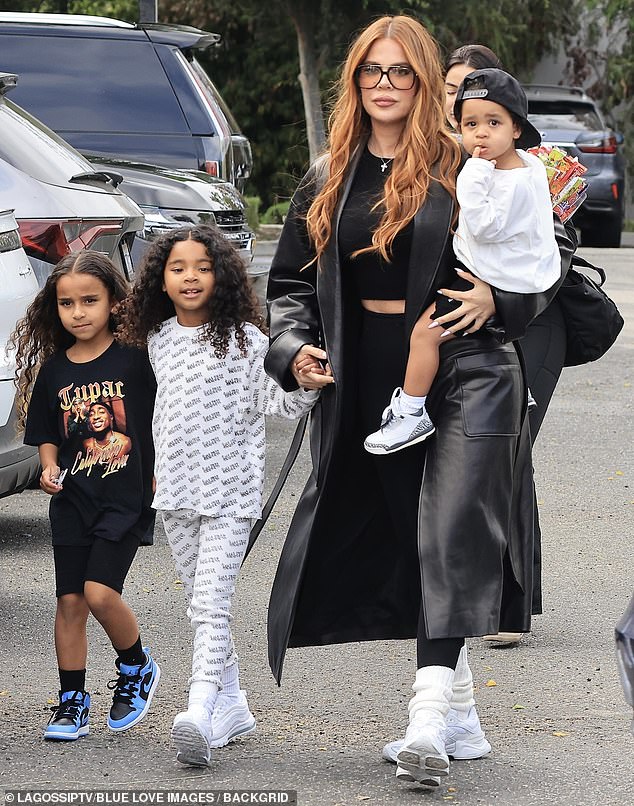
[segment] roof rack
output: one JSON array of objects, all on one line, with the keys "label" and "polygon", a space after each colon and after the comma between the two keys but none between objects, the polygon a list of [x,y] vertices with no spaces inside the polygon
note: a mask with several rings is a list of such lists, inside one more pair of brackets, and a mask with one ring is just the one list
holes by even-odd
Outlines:
[{"label": "roof rack", "polygon": [[541,92],[573,95],[578,96],[585,96],[586,94],[582,87],[574,86],[568,86],[545,84],[524,84],[523,88],[537,94]]},{"label": "roof rack", "polygon": [[82,25],[87,25],[103,27],[136,28],[135,25],[124,21],[111,18],[87,15],[57,14],[22,12],[0,12],[0,22],[10,22],[30,24],[37,24]]}]

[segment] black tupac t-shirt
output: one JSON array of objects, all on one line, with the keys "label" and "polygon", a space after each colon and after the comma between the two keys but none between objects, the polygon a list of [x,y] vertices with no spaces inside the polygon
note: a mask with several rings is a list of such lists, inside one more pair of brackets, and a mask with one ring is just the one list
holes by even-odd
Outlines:
[{"label": "black tupac t-shirt", "polygon": [[153,540],[154,512],[151,508],[154,455],[151,426],[156,384],[146,351],[113,342],[105,352],[90,362],[74,363],[62,352],[57,353],[42,366],[35,382],[27,417],[25,443],[32,445],[51,443],[58,446],[58,464],[62,470],[66,469],[62,491],[51,498],[50,510],[53,545],[89,545],[95,537],[116,541],[129,534],[148,546]]}]

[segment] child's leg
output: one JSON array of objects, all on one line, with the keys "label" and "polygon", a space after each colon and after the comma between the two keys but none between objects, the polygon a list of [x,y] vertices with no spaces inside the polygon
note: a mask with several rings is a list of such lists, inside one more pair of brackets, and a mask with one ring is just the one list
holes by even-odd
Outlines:
[{"label": "child's leg", "polygon": [[398,388],[394,391],[389,406],[384,410],[380,428],[365,439],[364,446],[368,452],[377,455],[384,455],[398,451],[425,440],[434,433],[435,429],[426,409],[425,401],[439,367],[439,357],[438,348],[443,327],[428,328],[432,321],[431,316],[436,306],[430,306],[421,316],[414,327],[410,339],[410,349],[403,388]]},{"label": "child's leg", "polygon": [[194,642],[188,710],[176,716],[171,734],[177,749],[177,759],[183,763],[201,766],[209,763],[213,742],[211,717],[223,679],[225,668],[234,665],[237,660],[230,628],[230,606],[250,530],[250,519],[198,516],[193,513],[164,512],[163,517],[166,532],[178,572],[188,593],[189,603],[188,613],[194,630]]},{"label": "child's leg", "polygon": [[230,666],[237,660],[230,627],[231,615],[230,610],[236,582],[248,540],[251,525],[249,519],[226,517],[201,517],[199,552],[193,595],[190,605],[190,618],[195,631],[192,671],[192,680],[206,680],[214,683],[220,688],[225,667]]},{"label": "child's leg", "polygon": [[84,595],[92,613],[105,630],[117,653],[118,679],[109,687],[114,688],[113,702],[107,721],[110,728],[116,731],[128,730],[142,720],[147,713],[160,678],[160,668],[149,652],[149,648],[142,646],[137,619],[121,595],[125,579],[139,546],[139,539],[126,534],[119,542],[95,538],[86,572]]},{"label": "child's leg", "polygon": [[89,733],[89,719],[90,697],[85,690],[87,650],[86,626],[89,610],[82,592],[88,550],[83,547],[67,546],[54,546],[57,605],[55,620],[55,644],[60,680],[59,704],[53,709],[53,713],[43,733],[46,740],[68,741],[75,740]]},{"label": "child's leg", "polygon": [[423,397],[428,394],[438,370],[439,362],[438,348],[440,343],[450,337],[440,338],[444,328],[440,327],[428,328],[433,321],[431,317],[436,307],[432,305],[425,310],[414,326],[410,339],[410,349],[403,388],[404,392],[408,395],[416,397]]},{"label": "child's leg", "polygon": [[60,670],[81,670],[85,672],[87,656],[87,640],[86,627],[89,610],[83,594],[77,593],[63,595],[58,598],[55,620],[55,644],[58,666]]}]

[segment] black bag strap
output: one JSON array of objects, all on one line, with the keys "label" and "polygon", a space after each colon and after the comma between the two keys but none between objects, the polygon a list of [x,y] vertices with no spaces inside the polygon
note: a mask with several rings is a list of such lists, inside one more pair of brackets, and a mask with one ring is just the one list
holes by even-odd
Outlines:
[{"label": "black bag strap", "polygon": [[295,430],[288,452],[273,488],[263,508],[261,517],[256,521],[251,530],[248,542],[242,563],[244,563],[255,543],[259,535],[267,521],[292,468],[298,455],[304,436],[309,415],[305,414],[299,421]]},{"label": "black bag strap", "polygon": [[599,286],[603,285],[606,279],[606,275],[605,270],[592,264],[577,254],[573,254],[571,261],[571,266],[576,266],[595,271],[599,275],[600,279]]}]

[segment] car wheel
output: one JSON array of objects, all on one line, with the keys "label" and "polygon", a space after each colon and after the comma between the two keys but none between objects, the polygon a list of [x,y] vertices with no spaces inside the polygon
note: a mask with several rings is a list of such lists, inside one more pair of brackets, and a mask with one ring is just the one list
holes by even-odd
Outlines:
[{"label": "car wheel", "polygon": [[620,216],[612,216],[599,219],[594,226],[589,226],[581,229],[581,245],[585,247],[597,247],[616,248],[620,247],[621,241],[622,220]]}]

